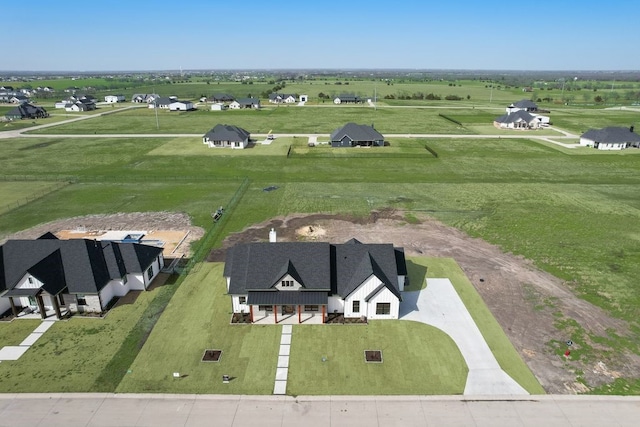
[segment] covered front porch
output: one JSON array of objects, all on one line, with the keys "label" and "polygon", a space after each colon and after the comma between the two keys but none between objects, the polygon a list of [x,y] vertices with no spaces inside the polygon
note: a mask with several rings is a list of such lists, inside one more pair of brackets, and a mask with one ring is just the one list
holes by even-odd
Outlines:
[{"label": "covered front porch", "polygon": [[328,296],[326,292],[303,291],[259,291],[257,292],[249,292],[247,302],[249,309],[249,314],[251,323],[258,324],[323,324],[326,320],[327,312]]},{"label": "covered front porch", "polygon": [[9,299],[12,313],[16,318],[41,318],[43,320],[54,315],[58,320],[67,314],[68,310],[65,304],[62,292],[53,295],[41,288],[15,288],[6,292],[2,297]]}]

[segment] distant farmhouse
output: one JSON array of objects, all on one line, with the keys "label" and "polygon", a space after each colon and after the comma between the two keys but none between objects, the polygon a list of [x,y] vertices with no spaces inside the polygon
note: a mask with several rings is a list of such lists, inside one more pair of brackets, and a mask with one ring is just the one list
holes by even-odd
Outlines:
[{"label": "distant farmhouse", "polygon": [[10,120],[27,119],[31,119],[44,118],[49,116],[48,112],[43,107],[35,106],[29,103],[24,103],[8,111],[5,115],[6,118]]},{"label": "distant farmhouse", "polygon": [[256,98],[242,98],[234,101],[229,104],[229,109],[259,109],[261,105],[260,104],[260,100]]},{"label": "distant farmhouse", "polygon": [[93,97],[85,97],[80,98],[74,102],[68,102],[64,105],[65,111],[72,112],[87,111],[91,111],[96,109],[97,107]]},{"label": "distant farmhouse", "polygon": [[494,120],[494,126],[503,129],[522,129],[520,130],[537,129],[550,125],[550,117],[539,114],[548,110],[540,110],[534,102],[525,99],[509,105],[506,109],[506,114],[499,117]]},{"label": "distant farmhouse", "polygon": [[149,104],[153,103],[157,99],[161,97],[157,94],[134,94],[131,99],[131,102],[136,103],[145,103]]},{"label": "distant farmhouse", "polygon": [[632,125],[630,128],[620,127],[607,127],[600,129],[591,129],[580,136],[580,145],[589,147],[593,147],[600,150],[620,150],[631,147],[640,148],[640,136],[634,132],[634,128]]},{"label": "distant farmhouse", "polygon": [[244,149],[249,145],[250,139],[250,133],[247,131],[239,127],[231,125],[218,124],[203,136],[203,143],[207,145],[210,148],[221,148]]},{"label": "distant farmhouse", "polygon": [[123,95],[108,95],[104,97],[104,101],[108,103],[114,103],[125,102],[125,96]]},{"label": "distant farmhouse", "polygon": [[121,243],[88,239],[59,240],[50,232],[35,240],[10,240],[0,247],[0,312],[4,312],[10,307],[15,315],[24,312],[38,311],[44,319],[47,315],[47,311],[53,311],[59,319],[64,311],[75,312],[101,312],[105,310],[113,298],[123,296],[132,290],[146,290],[164,265],[162,248],[135,243]]},{"label": "distant farmhouse", "polygon": [[273,93],[269,94],[269,102],[272,103],[276,104],[287,103],[287,104],[296,103],[297,98],[296,95],[292,94],[286,94]]},{"label": "distant farmhouse", "polygon": [[356,123],[347,123],[347,124],[333,132],[330,137],[331,146],[336,147],[374,146],[384,146],[384,136],[374,129],[373,126],[354,124]]},{"label": "distant farmhouse", "polygon": [[363,103],[366,101],[365,100],[356,95],[342,94],[333,99],[334,104],[356,103]]},{"label": "distant farmhouse", "polygon": [[228,249],[224,270],[228,294],[232,296],[232,313],[248,315],[251,322],[278,324],[285,320],[292,323],[326,323],[329,314],[359,319],[399,319],[399,306],[407,272],[404,250],[389,244],[365,244],[353,239],[343,244],[332,244],[324,242],[276,242],[274,230],[269,242],[240,244]]}]

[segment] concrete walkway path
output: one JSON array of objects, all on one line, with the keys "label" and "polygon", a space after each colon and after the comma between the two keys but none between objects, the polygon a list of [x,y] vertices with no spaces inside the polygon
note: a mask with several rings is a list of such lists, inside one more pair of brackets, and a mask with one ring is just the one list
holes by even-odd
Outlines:
[{"label": "concrete walkway path", "polygon": [[403,293],[403,301],[400,308],[400,316],[402,320],[409,320],[418,321],[438,328],[445,332],[454,340],[466,362],[469,370],[464,395],[528,395],[527,391],[502,370],[471,316],[449,279],[427,279],[427,288],[420,291]]},{"label": "concrete walkway path", "polygon": [[292,334],[292,325],[283,325],[282,328],[281,340],[276,371],[276,375],[273,395],[285,395],[286,393],[288,374],[289,359]]},{"label": "concrete walkway path", "polygon": [[0,349],[0,361],[17,360],[54,324],[56,320],[43,320],[41,324],[17,346],[6,346]]}]

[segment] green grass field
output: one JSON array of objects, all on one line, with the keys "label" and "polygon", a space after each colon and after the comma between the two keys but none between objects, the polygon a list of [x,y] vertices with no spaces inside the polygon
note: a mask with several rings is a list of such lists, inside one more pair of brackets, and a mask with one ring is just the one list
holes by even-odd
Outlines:
[{"label": "green grass field", "polygon": [[7,346],[17,346],[40,325],[41,321],[37,319],[22,319],[10,322],[0,322],[0,348]]},{"label": "green grass field", "polygon": [[[589,349],[594,360],[610,351],[640,353],[640,298],[635,290],[640,271],[637,261],[640,230],[640,203],[636,193],[640,178],[640,149],[607,154],[587,149],[565,149],[542,142],[526,140],[468,138],[390,139],[391,146],[371,149],[334,150],[321,146],[310,148],[302,138],[279,138],[272,144],[235,152],[205,148],[199,136],[218,123],[238,124],[254,132],[328,133],[348,121],[371,124],[384,133],[418,133],[469,134],[490,132],[485,121],[503,114],[504,103],[528,97],[520,91],[494,91],[493,103],[479,102],[470,110],[455,108],[461,104],[439,103],[446,108],[294,107],[266,108],[262,111],[197,112],[174,115],[161,111],[159,132],[156,128],[155,112],[145,109],[127,111],[43,130],[47,133],[69,134],[142,133],[193,133],[194,138],[85,138],[39,137],[2,139],[0,203],[0,236],[56,219],[88,214],[143,211],[179,211],[188,213],[197,225],[211,227],[210,211],[228,202],[246,176],[250,182],[236,209],[229,211],[215,244],[230,233],[277,215],[318,212],[367,216],[372,209],[393,208],[404,211],[408,223],[426,214],[532,261],[540,267],[566,281],[578,295],[631,324],[626,334],[590,338],[596,343],[606,339],[606,346]],[[577,133],[589,127],[631,124],[635,113],[622,110],[582,109],[553,105],[551,117],[558,127]],[[80,385],[79,375],[67,373],[72,390],[85,390],[98,380],[101,390],[114,390],[119,382],[101,381],[138,351],[128,349],[121,361],[113,361],[114,352],[90,361],[72,359],[91,380]],[[22,366],[10,371],[1,363],[3,389],[17,380],[24,390],[37,390],[36,382],[56,380],[69,369],[65,366],[51,375],[48,361],[28,357],[17,362]],[[145,369],[136,364],[131,379],[127,373],[119,389],[141,391],[160,383],[175,369],[172,365],[146,380],[136,375]],[[250,85],[197,84],[184,91],[199,91],[203,85],[218,93],[249,89]],[[170,386],[175,390],[205,390],[207,386],[198,383],[190,376]],[[64,325],[51,329],[52,340],[66,344],[74,340]],[[629,379],[624,388],[614,388],[613,392],[640,393],[640,381]],[[123,343],[127,338],[107,329],[104,342]],[[326,90],[330,85],[301,83],[300,89]],[[257,392],[269,393],[273,385],[260,378]],[[59,351],[52,342],[41,341],[46,355]],[[464,123],[462,127],[440,117],[439,112]],[[272,339],[259,332],[247,342]],[[348,87],[366,92],[369,81]],[[201,369],[200,362],[189,361],[184,369]],[[248,383],[238,380],[237,393],[249,389]],[[265,186],[278,185],[277,191],[264,192]],[[127,336],[137,322],[121,330]],[[507,370],[511,363],[508,357],[500,362]],[[25,199],[29,202],[15,207],[10,203]],[[481,86],[471,101],[485,94]],[[437,158],[429,154],[424,145],[439,154]],[[90,343],[86,349],[95,351],[97,344]],[[511,350],[501,347],[497,352],[507,354]],[[478,323],[491,323],[486,317]],[[444,82],[441,92],[450,87]]]}]

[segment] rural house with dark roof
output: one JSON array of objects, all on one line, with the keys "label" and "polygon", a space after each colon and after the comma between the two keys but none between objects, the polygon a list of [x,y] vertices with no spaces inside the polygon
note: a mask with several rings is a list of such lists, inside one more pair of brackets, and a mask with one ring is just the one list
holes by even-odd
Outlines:
[{"label": "rural house with dark roof", "polygon": [[621,150],[630,147],[640,148],[640,136],[634,132],[634,127],[632,126],[628,128],[624,127],[607,127],[600,129],[591,129],[580,136],[580,145],[589,147],[593,147],[600,150]]},{"label": "rural house with dark roof", "polygon": [[333,132],[330,137],[331,145],[333,147],[374,146],[384,146],[384,136],[374,129],[372,125],[361,125],[353,123],[347,123],[347,124]]},{"label": "rural house with dark roof", "polygon": [[231,295],[233,313],[248,315],[252,323],[325,323],[329,314],[342,315],[346,318],[369,319],[397,319],[399,315],[399,306],[407,272],[404,250],[389,244],[365,244],[353,239],[343,244],[332,244],[324,242],[275,242],[275,237],[269,242],[238,244],[227,251],[224,273],[227,283],[227,292]]},{"label": "rural house with dark roof", "polygon": [[59,240],[50,232],[35,240],[9,240],[0,247],[0,298],[6,311],[7,301],[15,316],[22,310],[39,312],[44,319],[52,310],[59,319],[63,312],[103,312],[113,298],[123,296],[132,290],[146,290],[164,265],[162,248],[135,243],[121,243],[103,240],[81,239]]},{"label": "rural house with dark roof", "polygon": [[543,119],[539,116],[527,112],[523,110],[519,110],[514,112],[503,115],[494,120],[494,126],[498,128],[515,129],[537,129],[543,126]]},{"label": "rural house with dark roof", "polygon": [[24,103],[8,111],[5,115],[6,118],[10,120],[27,119],[45,118],[49,116],[48,112],[43,107],[35,106],[29,103]]},{"label": "rural house with dark roof", "polygon": [[236,126],[223,124],[218,124],[203,136],[203,143],[207,145],[210,148],[222,148],[226,147],[234,149],[244,149],[249,145],[250,139],[250,133],[242,128]]},{"label": "rural house with dark roof", "polygon": [[229,109],[258,109],[261,107],[259,99],[255,98],[242,98],[234,101],[229,104]]}]

